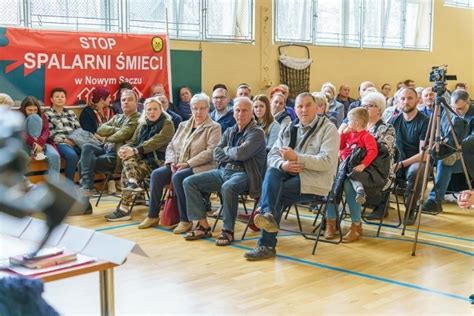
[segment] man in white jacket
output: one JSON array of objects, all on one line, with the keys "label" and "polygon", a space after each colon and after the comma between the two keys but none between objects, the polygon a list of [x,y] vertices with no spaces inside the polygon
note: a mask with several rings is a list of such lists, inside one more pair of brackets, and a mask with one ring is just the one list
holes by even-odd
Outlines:
[{"label": "man in white jacket", "polygon": [[332,187],[337,168],[338,160],[339,137],[336,128],[327,117],[316,114],[321,112],[312,95],[308,93],[303,93],[297,96],[295,103],[295,110],[299,120],[298,124],[291,124],[281,131],[278,139],[268,155],[268,168],[263,183],[261,201],[261,212],[255,218],[255,225],[262,229],[261,236],[255,249],[246,253],[245,257],[252,261],[267,259],[276,256],[275,248],[277,241],[276,237],[279,229],[278,224],[281,216],[282,206],[311,200],[318,196],[327,196]]}]

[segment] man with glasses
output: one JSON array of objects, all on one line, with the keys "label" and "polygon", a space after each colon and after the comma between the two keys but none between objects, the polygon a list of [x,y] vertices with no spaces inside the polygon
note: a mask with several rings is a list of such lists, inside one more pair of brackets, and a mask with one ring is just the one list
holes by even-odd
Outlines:
[{"label": "man with glasses", "polygon": [[236,122],[234,118],[233,111],[232,109],[229,109],[228,104],[227,90],[223,88],[217,88],[212,95],[212,101],[215,107],[214,111],[212,111],[210,115],[212,120],[220,124],[222,133],[224,133],[229,127],[234,126]]}]

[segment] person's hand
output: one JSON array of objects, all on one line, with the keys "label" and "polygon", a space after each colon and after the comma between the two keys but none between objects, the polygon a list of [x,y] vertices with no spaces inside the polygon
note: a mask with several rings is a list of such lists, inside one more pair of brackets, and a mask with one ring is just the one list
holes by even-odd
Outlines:
[{"label": "person's hand", "polygon": [[176,171],[179,171],[190,167],[188,163],[186,162],[182,163],[179,163],[175,164]]},{"label": "person's hand", "polygon": [[361,164],[357,165],[357,166],[353,168],[353,171],[357,172],[361,172],[367,167],[363,164]]},{"label": "person's hand", "polygon": [[134,154],[134,149],[128,146],[122,146],[119,150],[119,157],[123,160],[125,160],[133,156]]},{"label": "person's hand", "polygon": [[33,143],[33,146],[32,147],[34,152],[42,152],[44,148],[37,143]]},{"label": "person's hand", "polygon": [[396,164],[395,162],[394,171],[395,173],[399,171],[402,167],[402,162],[397,162]]},{"label": "person's hand", "polygon": [[75,147],[75,143],[71,140],[70,139],[66,139],[65,138],[64,143],[72,147]]},{"label": "person's hand", "polygon": [[281,165],[281,169],[289,173],[299,173],[303,171],[304,169],[304,165],[302,164],[300,164],[295,161],[286,161]]},{"label": "person's hand", "polygon": [[297,160],[297,156],[296,152],[292,149],[288,147],[284,147],[279,150],[281,154],[283,159],[289,161],[295,161]]},{"label": "person's hand", "polygon": [[461,193],[458,198],[458,205],[462,208],[469,208],[473,206],[474,204],[474,191],[472,191],[466,190]]},{"label": "person's hand", "polygon": [[94,135],[97,139],[98,140],[101,142],[104,142],[105,141],[105,137],[98,135],[100,134],[95,133]]},{"label": "person's hand", "polygon": [[178,164],[173,163],[171,164],[170,165],[172,173],[175,173],[177,171],[177,167],[175,166]]},{"label": "person's hand", "polygon": [[345,134],[349,133],[354,132],[354,129],[348,126],[343,130],[343,134]]}]

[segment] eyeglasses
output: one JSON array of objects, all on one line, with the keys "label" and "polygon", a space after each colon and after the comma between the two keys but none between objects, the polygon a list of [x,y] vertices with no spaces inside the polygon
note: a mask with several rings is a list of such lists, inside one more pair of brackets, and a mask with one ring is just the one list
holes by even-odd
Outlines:
[{"label": "eyeglasses", "polygon": [[216,96],[218,97],[213,97],[213,99],[217,100],[221,100],[227,98],[226,96]]},{"label": "eyeglasses", "polygon": [[373,104],[363,104],[362,106],[366,108],[376,108],[377,106]]}]

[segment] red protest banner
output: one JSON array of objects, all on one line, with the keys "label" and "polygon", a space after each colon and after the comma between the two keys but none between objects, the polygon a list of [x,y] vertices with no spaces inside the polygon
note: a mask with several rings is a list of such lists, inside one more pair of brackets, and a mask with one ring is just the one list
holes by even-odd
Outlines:
[{"label": "red protest banner", "polygon": [[[156,83],[162,83],[168,96],[170,91],[170,77],[169,44],[167,36],[163,34],[151,35],[80,32],[50,31],[13,28],[6,28],[2,35],[2,45],[0,45],[0,61],[9,61],[4,69],[3,80],[9,80],[9,73],[22,68],[24,79],[36,71],[44,71],[44,81],[43,98],[46,104],[50,103],[49,93],[55,87],[64,87],[68,93],[67,102],[70,105],[87,101],[92,90],[99,85],[108,87],[113,94],[117,93],[119,83],[125,81],[131,84],[140,97],[148,97],[150,93],[150,87]],[[20,80],[14,80],[16,84]]]}]

